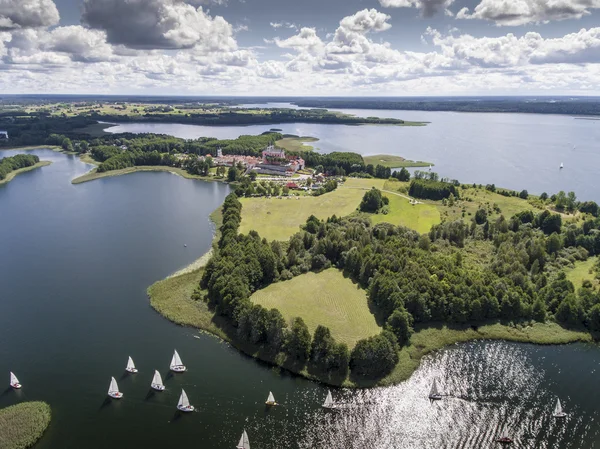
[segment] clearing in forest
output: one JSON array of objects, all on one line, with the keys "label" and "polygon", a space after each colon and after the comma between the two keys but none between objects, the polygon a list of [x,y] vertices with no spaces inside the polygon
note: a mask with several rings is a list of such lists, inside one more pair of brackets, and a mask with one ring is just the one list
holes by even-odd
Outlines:
[{"label": "clearing in forest", "polygon": [[358,340],[378,334],[381,330],[368,306],[366,292],[349,279],[345,278],[339,270],[332,268],[319,273],[305,273],[290,280],[272,284],[266,288],[255,292],[250,299],[268,309],[277,308],[288,322],[297,317],[302,317],[312,335],[318,325],[323,325],[329,328],[336,341],[346,343],[351,350]]}]

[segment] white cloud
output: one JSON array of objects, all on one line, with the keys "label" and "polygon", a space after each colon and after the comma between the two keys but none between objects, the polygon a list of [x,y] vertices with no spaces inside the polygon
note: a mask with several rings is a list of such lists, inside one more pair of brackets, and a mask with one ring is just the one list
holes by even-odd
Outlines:
[{"label": "white cloud", "polygon": [[592,9],[600,8],[600,0],[482,0],[475,8],[472,14],[467,7],[460,10],[456,17],[460,19],[479,19],[493,21],[499,26],[516,26],[531,23],[543,23],[556,20],[578,19],[591,13]]},{"label": "white cloud", "polygon": [[281,39],[275,38],[274,43],[281,48],[287,48],[302,52],[317,53],[323,50],[324,44],[322,40],[318,36],[314,28],[302,28],[298,34],[286,39]]},{"label": "white cloud", "polygon": [[174,49],[199,47],[209,51],[225,51],[235,49],[237,45],[233,37],[232,26],[220,16],[212,17],[203,11],[202,7],[197,8],[181,0],[116,0],[84,0],[82,20],[92,28],[106,31],[109,44],[118,44],[137,49]]},{"label": "white cloud", "polygon": [[430,17],[441,11],[442,11],[447,15],[452,15],[449,8],[454,2],[454,0],[379,0],[382,7],[407,8],[416,8],[420,10],[421,14],[425,17]]},{"label": "white cloud", "polygon": [[340,28],[352,32],[360,33],[377,32],[388,30],[392,26],[387,22],[391,18],[389,15],[379,12],[375,9],[364,9],[351,16],[344,17],[340,22]]},{"label": "white cloud", "polygon": [[55,4],[52,0],[0,0],[0,31],[4,30],[8,30],[45,27],[55,25],[59,22],[59,13]]}]

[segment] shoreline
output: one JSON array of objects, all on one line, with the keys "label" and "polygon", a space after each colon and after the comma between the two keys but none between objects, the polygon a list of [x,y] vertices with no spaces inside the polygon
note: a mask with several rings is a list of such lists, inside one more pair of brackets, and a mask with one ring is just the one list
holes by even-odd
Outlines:
[{"label": "shoreline", "polygon": [[[191,179],[207,181],[223,182],[226,178],[220,178],[216,179],[212,177],[206,177],[190,174],[186,171],[178,167],[158,166],[136,166],[123,169],[110,171],[101,173],[97,173],[96,168],[94,168],[85,174],[71,180],[71,184],[79,184],[92,181],[98,179],[125,175],[137,172],[168,172],[187,179]],[[81,161],[92,165],[96,165],[86,159],[80,158]]]},{"label": "shoreline", "polygon": [[[565,329],[555,323],[520,323],[510,326],[497,321],[484,323],[477,326],[470,324],[448,326],[444,323],[430,323],[426,326],[417,327],[411,338],[411,344],[399,350],[399,361],[390,374],[378,380],[362,380],[358,383],[350,381],[350,375],[341,383],[332,382],[309,373],[305,366],[301,371],[285,365],[261,352],[259,348],[244,342],[232,340],[229,336],[227,323],[211,311],[205,302],[191,298],[202,276],[203,270],[213,251],[211,244],[211,249],[191,264],[152,284],[147,290],[151,307],[166,319],[180,326],[191,327],[220,339],[244,354],[267,364],[290,372],[304,378],[334,387],[367,388],[396,385],[408,379],[420,365],[422,358],[434,352],[458,343],[482,340],[496,340],[543,345],[560,345],[581,342],[592,342],[593,338],[589,333]],[[220,207],[210,214],[210,219],[218,230],[221,220]],[[213,240],[213,244],[219,238],[216,230]]]},{"label": "shoreline", "polygon": [[27,151],[40,150],[44,150],[48,149],[57,152],[64,152],[60,146],[52,145],[35,145],[31,146],[11,147],[6,148],[4,147],[0,147],[0,151]]},{"label": "shoreline", "polygon": [[6,184],[12,180],[20,174],[27,172],[46,166],[53,164],[51,161],[41,161],[31,166],[18,169],[13,171],[8,174],[4,180],[0,180],[0,186]]}]

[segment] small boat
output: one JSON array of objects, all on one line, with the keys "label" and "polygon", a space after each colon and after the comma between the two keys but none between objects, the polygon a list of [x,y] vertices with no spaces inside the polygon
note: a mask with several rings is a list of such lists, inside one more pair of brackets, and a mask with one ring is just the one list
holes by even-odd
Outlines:
[{"label": "small boat", "polygon": [[508,432],[506,431],[505,430],[502,434],[502,436],[495,441],[497,442],[504,445],[509,445],[513,443],[513,440],[508,436]]},{"label": "small boat", "polygon": [[138,371],[135,367],[134,363],[131,357],[129,357],[128,360],[126,368],[126,371],[130,373],[137,373]]},{"label": "small boat", "polygon": [[432,400],[441,400],[442,396],[439,391],[437,385],[437,379],[434,379],[429,395],[429,399]]},{"label": "small boat", "polygon": [[123,393],[119,391],[117,383],[114,377],[111,377],[111,382],[108,391],[108,396],[115,399],[119,399],[123,397]]},{"label": "small boat", "polygon": [[170,366],[170,369],[175,372],[185,372],[186,370],[185,364],[184,366],[182,362],[182,361],[177,351],[175,349]]},{"label": "small boat", "polygon": [[432,171],[432,165],[429,166],[429,171]]},{"label": "small boat", "polygon": [[269,392],[269,394],[266,402],[264,403],[268,406],[277,406],[278,404],[275,400],[274,396],[272,392]]},{"label": "small boat", "polygon": [[249,441],[248,436],[245,430],[244,430],[237,446],[236,445],[236,449],[250,449],[250,445]]},{"label": "small boat", "polygon": [[564,163],[563,165],[562,161],[559,167],[559,169],[563,169],[564,167]]},{"label": "small boat", "polygon": [[556,405],[554,410],[553,417],[558,418],[563,418],[567,416],[567,415],[563,410],[560,400],[561,399],[557,399]]},{"label": "small boat", "polygon": [[183,388],[177,405],[177,409],[183,412],[193,412],[195,408],[191,405],[187,396]]},{"label": "small boat", "polygon": [[187,244],[184,244],[184,247],[187,247]]},{"label": "small boat", "polygon": [[10,372],[10,386],[15,389],[19,389],[23,387],[22,386],[14,373]]},{"label": "small boat", "polygon": [[334,404],[331,392],[329,389],[325,400],[325,401],[322,406],[323,408],[332,409],[334,406]]},{"label": "small boat", "polygon": [[158,391],[164,391],[165,389],[160,373],[156,370],[155,371],[151,385],[151,388]]}]

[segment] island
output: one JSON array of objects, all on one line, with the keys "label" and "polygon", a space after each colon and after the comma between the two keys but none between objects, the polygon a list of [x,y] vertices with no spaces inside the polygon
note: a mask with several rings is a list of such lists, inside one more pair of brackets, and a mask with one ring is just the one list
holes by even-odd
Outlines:
[{"label": "island", "polygon": [[32,155],[19,154],[15,156],[2,158],[0,160],[0,185],[7,183],[19,174],[45,166],[50,165],[51,161],[40,161],[38,156]]},{"label": "island", "polygon": [[51,410],[49,405],[43,402],[24,402],[6,408],[0,409],[0,447],[10,449],[26,449],[31,447],[40,439],[50,423],[51,419]]},{"label": "island", "polygon": [[481,339],[497,339],[542,344],[558,344],[593,340],[600,330],[600,296],[597,289],[600,276],[600,210],[594,201],[578,201],[574,193],[530,195],[526,190],[518,191],[441,179],[435,172],[416,171],[407,182],[392,178],[329,175],[336,188],[315,197],[299,194],[253,195],[244,177],[211,218],[219,228],[211,252],[187,270],[156,283],[148,289],[151,305],[168,319],[212,333],[247,354],[307,378],[335,386],[364,387],[396,384],[408,378],[426,354],[453,343]]}]

